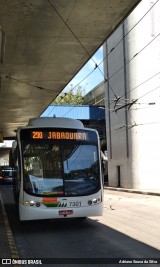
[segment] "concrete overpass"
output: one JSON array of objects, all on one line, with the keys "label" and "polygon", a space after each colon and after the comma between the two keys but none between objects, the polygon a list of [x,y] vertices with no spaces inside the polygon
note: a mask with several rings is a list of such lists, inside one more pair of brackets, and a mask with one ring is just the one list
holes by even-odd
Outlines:
[{"label": "concrete overpass", "polygon": [[11,138],[14,136],[14,131],[18,126],[26,125],[29,118],[39,116],[43,111],[51,102],[63,89],[94,53],[121,22],[134,8],[141,0],[40,0],[1,0],[0,3],[0,130],[4,132],[4,137]]}]

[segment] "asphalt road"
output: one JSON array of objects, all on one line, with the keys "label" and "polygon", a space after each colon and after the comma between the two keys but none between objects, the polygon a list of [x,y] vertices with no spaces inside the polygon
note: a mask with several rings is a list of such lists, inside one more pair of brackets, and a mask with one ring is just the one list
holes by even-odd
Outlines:
[{"label": "asphalt road", "polygon": [[[24,223],[19,222],[16,213],[11,186],[1,186],[2,195],[6,210],[18,253],[20,258],[43,259],[53,259],[57,258],[64,259],[63,264],[57,263],[49,265],[45,264],[41,266],[70,266],[75,267],[82,266],[79,261],[83,261],[83,266],[91,267],[92,266],[119,266],[118,264],[111,264],[112,259],[116,259],[120,258],[127,261],[131,259],[140,260],[150,260],[160,258],[160,197],[153,196],[111,191],[105,190],[105,196],[104,213],[103,217],[89,218],[82,222],[75,220],[64,220],[36,221]],[[71,264],[67,259],[71,260],[74,258],[78,259]],[[157,266],[151,261],[146,266]],[[126,263],[120,266],[130,266],[132,264]],[[105,261],[100,262],[100,259],[105,259]],[[142,263],[137,266],[145,266]]]}]

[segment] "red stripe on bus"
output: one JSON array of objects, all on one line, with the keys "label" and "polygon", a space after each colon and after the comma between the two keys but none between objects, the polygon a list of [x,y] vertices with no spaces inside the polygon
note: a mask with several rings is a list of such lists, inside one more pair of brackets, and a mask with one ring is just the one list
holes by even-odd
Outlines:
[{"label": "red stripe on bus", "polygon": [[42,201],[46,203],[55,202],[57,202],[57,198],[43,198]]}]

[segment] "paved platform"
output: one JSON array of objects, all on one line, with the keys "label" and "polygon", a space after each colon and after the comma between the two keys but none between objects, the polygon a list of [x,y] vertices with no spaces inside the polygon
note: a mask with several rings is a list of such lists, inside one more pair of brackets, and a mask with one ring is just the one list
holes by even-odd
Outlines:
[{"label": "paved platform", "polygon": [[2,196],[0,191],[0,258],[11,258],[11,254],[9,242],[8,237],[8,220],[6,218],[6,214],[3,201]]},{"label": "paved platform", "polygon": [[[17,253],[11,250],[14,250],[14,240],[13,240],[11,231],[7,216],[1,192],[0,190],[0,258],[10,258]],[[142,194],[156,196],[160,196],[160,190],[150,190],[152,189],[146,190],[139,190],[122,188],[118,188],[110,187],[105,184],[104,189],[107,190],[118,191],[130,193]]]}]

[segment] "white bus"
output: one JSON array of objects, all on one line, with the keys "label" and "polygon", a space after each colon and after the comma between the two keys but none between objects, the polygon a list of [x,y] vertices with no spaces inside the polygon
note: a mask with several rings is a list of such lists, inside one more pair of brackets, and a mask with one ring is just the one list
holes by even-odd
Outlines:
[{"label": "white bus", "polygon": [[85,128],[81,122],[77,120],[66,118],[55,118],[39,117],[41,118],[30,119],[28,125],[17,129],[16,140],[13,144],[10,162],[12,162],[17,171],[13,188],[14,197],[19,209],[19,219],[22,221],[61,218],[85,218],[89,216],[100,216],[103,212],[103,187],[101,165],[99,137],[96,130]]}]

